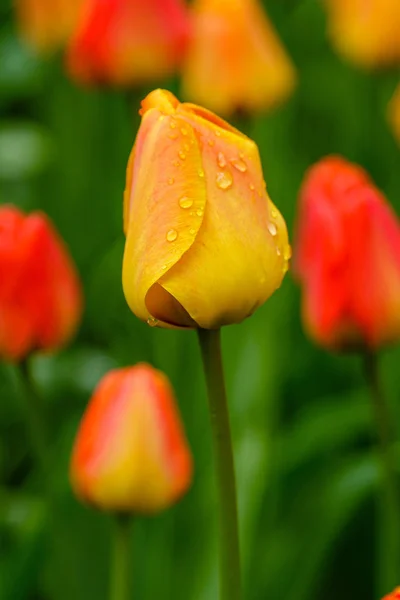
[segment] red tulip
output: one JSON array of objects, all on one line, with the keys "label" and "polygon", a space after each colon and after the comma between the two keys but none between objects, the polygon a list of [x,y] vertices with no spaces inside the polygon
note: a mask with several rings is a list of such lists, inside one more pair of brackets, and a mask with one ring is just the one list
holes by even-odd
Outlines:
[{"label": "red tulip", "polygon": [[308,333],[321,344],[333,349],[344,349],[361,346],[372,348],[400,339],[400,223],[384,197],[363,169],[339,157],[328,157],[313,166],[306,175],[301,189],[297,236],[294,255],[294,269],[301,284],[303,293],[303,320]]},{"label": "red tulip", "polygon": [[78,498],[104,510],[144,513],[151,513],[164,509],[179,499],[187,490],[191,482],[192,466],[191,454],[186,441],[171,387],[165,375],[145,363],[112,371],[101,380],[86,410],[76,438],[71,461],[70,475],[73,488]]},{"label": "red tulip", "polygon": [[54,350],[67,342],[75,331],[80,320],[82,308],[82,300],[80,284],[75,268],[62,241],[45,215],[37,212],[27,216],[13,206],[2,206],[0,210],[0,356],[9,360],[20,360],[35,349]]},{"label": "red tulip", "polygon": [[400,587],[398,587],[390,594],[384,597],[383,600],[400,600]]},{"label": "red tulip", "polygon": [[88,0],[88,6],[69,48],[68,57],[68,68],[71,76],[79,82],[90,83],[103,83],[121,85],[131,85],[140,84],[167,76],[174,72],[182,59],[188,35],[188,17],[181,0]]}]

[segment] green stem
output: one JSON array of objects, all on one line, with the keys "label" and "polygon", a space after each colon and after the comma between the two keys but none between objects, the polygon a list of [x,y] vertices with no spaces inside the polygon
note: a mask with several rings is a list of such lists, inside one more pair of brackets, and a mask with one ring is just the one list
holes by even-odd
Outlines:
[{"label": "green stem", "polygon": [[130,580],[129,574],[130,568],[130,525],[131,519],[130,515],[124,514],[117,514],[114,518],[114,534],[112,562],[111,581],[110,600],[128,600],[129,596]]},{"label": "green stem", "polygon": [[365,375],[370,389],[377,431],[379,455],[381,470],[381,491],[379,511],[380,517],[379,521],[378,572],[378,592],[379,598],[399,584],[400,562],[400,499],[397,481],[395,461],[392,450],[392,437],[390,412],[382,390],[379,376],[377,355],[368,352],[365,357]]},{"label": "green stem", "polygon": [[210,415],[211,421],[219,499],[220,592],[220,600],[240,600],[241,594],[240,560],[237,509],[236,490],[233,454],[228,410],[224,380],[221,352],[220,330],[205,330],[199,329],[198,333],[208,393]]},{"label": "green stem", "polygon": [[48,480],[49,474],[48,466],[49,460],[49,456],[48,435],[44,408],[40,397],[37,392],[32,378],[27,360],[23,360],[19,366],[19,372],[20,374],[19,381],[21,392],[20,396],[23,403],[26,424],[32,448],[38,468],[39,468],[44,479]]}]

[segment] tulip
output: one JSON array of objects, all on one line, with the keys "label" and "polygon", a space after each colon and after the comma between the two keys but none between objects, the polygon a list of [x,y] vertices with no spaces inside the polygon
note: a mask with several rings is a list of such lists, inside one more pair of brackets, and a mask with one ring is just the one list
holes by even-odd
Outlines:
[{"label": "tulip", "polygon": [[123,287],[129,307],[138,317],[153,326],[215,329],[227,324],[240,322],[263,304],[280,285],[287,269],[290,253],[285,222],[266,192],[257,146],[253,141],[207,110],[191,104],[181,103],[169,92],[156,89],[142,103],[142,121],[128,165],[124,207],[126,240],[123,268]]},{"label": "tulip", "polygon": [[306,330],[316,341],[329,348],[342,350],[356,347],[372,350],[400,338],[400,225],[390,206],[363,169],[339,157],[327,157],[312,167],[306,175],[301,189],[297,236],[294,257],[294,270],[301,284],[303,293],[303,318]]},{"label": "tulip", "polygon": [[80,83],[102,83],[120,85],[137,85],[170,75],[175,72],[181,61],[186,44],[189,27],[188,17],[181,0],[88,0],[88,7],[72,40],[68,52],[67,62],[70,75]]},{"label": "tulip", "polygon": [[384,66],[395,64],[400,64],[400,39],[399,35],[400,23],[400,4],[399,0],[341,0],[327,0],[328,20],[328,28],[329,34],[335,47],[340,54],[357,65],[368,68]]},{"label": "tulip", "polygon": [[152,513],[166,508],[178,500],[189,489],[192,473],[192,459],[182,427],[172,389],[165,375],[145,363],[111,371],[101,380],[85,412],[74,444],[70,470],[71,483],[78,498],[103,510],[137,513]]},{"label": "tulip", "polygon": [[400,600],[400,587],[398,587],[390,594],[384,597],[383,600]]},{"label": "tulip", "polygon": [[15,361],[23,359],[31,352],[37,349],[46,350],[54,350],[65,344],[75,332],[81,316],[82,306],[81,288],[75,268],[62,241],[45,215],[38,213],[33,213],[27,216],[14,207],[5,205],[0,208],[0,357]]},{"label": "tulip", "polygon": [[400,144],[400,83],[397,88],[389,105],[388,116],[390,124],[393,130],[395,136]]},{"label": "tulip", "polygon": [[183,96],[224,115],[242,112],[266,111],[285,101],[293,90],[296,77],[293,65],[274,29],[258,0],[195,0],[193,7],[193,31],[183,71]]},{"label": "tulip", "polygon": [[16,0],[16,5],[17,17],[22,35],[29,45],[38,51],[46,53],[56,50],[61,47],[66,43],[74,28],[81,12],[85,0]]}]

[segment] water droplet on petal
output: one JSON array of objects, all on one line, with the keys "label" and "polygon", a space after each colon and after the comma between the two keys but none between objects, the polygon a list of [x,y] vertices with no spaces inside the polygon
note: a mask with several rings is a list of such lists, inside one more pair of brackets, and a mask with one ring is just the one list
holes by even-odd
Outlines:
[{"label": "water droplet on petal", "polygon": [[156,319],[152,317],[150,317],[149,319],[148,317],[147,323],[150,327],[154,327],[157,326],[158,322],[159,322],[158,319]]},{"label": "water droplet on petal", "polygon": [[240,158],[238,159],[231,159],[231,164],[239,171],[243,173],[247,171],[247,166],[245,162],[241,159]]},{"label": "water droplet on petal", "polygon": [[185,196],[181,198],[180,197],[179,204],[181,208],[186,209],[190,208],[193,204],[193,199]]},{"label": "water droplet on petal", "polygon": [[292,256],[292,250],[290,245],[287,245],[284,251],[284,257],[286,261],[290,260],[290,259]]},{"label": "water droplet on petal", "polygon": [[178,135],[177,133],[171,132],[170,132],[168,136],[169,138],[173,140],[176,139],[177,139]]},{"label": "water droplet on petal", "polygon": [[219,188],[223,190],[225,190],[229,189],[232,185],[233,181],[233,177],[229,171],[223,171],[225,172],[221,172],[217,173],[216,179],[216,183]]},{"label": "water droplet on petal", "polygon": [[271,235],[274,236],[277,234],[277,228],[275,224],[271,222],[271,223],[268,224],[268,230]]},{"label": "water droplet on petal", "polygon": [[196,212],[197,216],[200,217],[203,215],[203,209],[199,208]]},{"label": "water droplet on petal", "polygon": [[227,162],[225,157],[223,153],[221,152],[219,152],[217,156],[217,161],[218,165],[220,168],[224,168],[226,166]]},{"label": "water droplet on petal", "polygon": [[170,128],[175,129],[176,127],[176,123],[175,121],[171,119],[170,122]]},{"label": "water droplet on petal", "polygon": [[186,136],[188,134],[188,130],[184,127],[182,127],[181,130],[182,135]]},{"label": "water droplet on petal", "polygon": [[175,181],[175,179],[173,178],[169,178],[168,180],[168,184],[171,185],[173,185]]},{"label": "water droplet on petal", "polygon": [[281,251],[279,247],[276,247],[276,252],[277,256],[281,256]]},{"label": "water droplet on petal", "polygon": [[177,160],[173,161],[172,162],[173,166],[179,167],[180,166],[180,162]]},{"label": "water droplet on petal", "polygon": [[216,136],[219,137],[221,136],[221,132],[218,130],[216,130],[215,133]]},{"label": "water droplet on petal", "polygon": [[203,178],[204,176],[204,171],[201,169],[199,169],[198,172],[199,177]]},{"label": "water droplet on petal", "polygon": [[172,242],[176,240],[178,236],[178,234],[176,230],[174,229],[172,229],[167,232],[166,238],[168,242]]},{"label": "water droplet on petal", "polygon": [[166,270],[167,269],[167,265],[165,263],[162,267],[162,270]]},{"label": "water droplet on petal", "polygon": [[163,121],[165,118],[165,114],[164,116],[163,114],[159,116],[159,121]]},{"label": "water droplet on petal", "polygon": [[255,190],[255,185],[252,183],[250,183],[249,186],[250,190],[253,191]]},{"label": "water droplet on petal", "polygon": [[183,160],[186,158],[186,154],[182,151],[179,151],[178,153],[180,158]]},{"label": "water droplet on petal", "polygon": [[215,143],[213,139],[209,139],[208,141],[208,145],[211,147],[212,147],[216,144]]},{"label": "water droplet on petal", "polygon": [[193,235],[195,234],[195,229],[191,228],[189,231],[190,234]]},{"label": "water droplet on petal", "polygon": [[189,144],[184,144],[184,149],[187,151],[189,151],[190,148]]},{"label": "water droplet on petal", "polygon": [[271,214],[272,218],[275,218],[273,219],[277,218],[278,214],[278,211],[274,208],[271,209]]}]

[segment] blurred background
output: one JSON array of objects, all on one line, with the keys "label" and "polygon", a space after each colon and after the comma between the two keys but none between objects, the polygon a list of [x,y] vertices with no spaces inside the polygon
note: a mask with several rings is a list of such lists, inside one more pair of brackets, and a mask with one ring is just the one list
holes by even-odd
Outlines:
[{"label": "blurred background", "polygon": [[[13,367],[0,364],[0,600],[106,600],[108,592],[110,518],[78,505],[68,484],[68,462],[75,431],[93,387],[108,369],[145,360],[167,373],[175,388],[195,460],[195,480],[190,492],[177,507],[156,518],[135,520],[132,542],[134,597],[141,600],[209,600],[216,597],[217,574],[213,469],[205,388],[195,333],[152,329],[129,313],[121,288],[121,267],[124,242],[122,231],[122,197],[127,159],[139,124],[138,105],[147,90],[127,93],[105,89],[83,90],[67,79],[61,58],[39,59],[17,36],[11,0],[0,1],[0,203],[14,203],[26,211],[40,209],[49,214],[70,248],[83,280],[86,307],[82,326],[72,346],[54,356],[35,356],[32,363],[33,378],[51,416],[51,458],[57,485],[54,515],[49,515],[31,455]],[[246,599],[347,600],[377,600],[375,581],[378,544],[376,506],[378,476],[370,402],[358,356],[333,356],[314,346],[303,334],[299,316],[300,294],[289,272],[280,290],[250,320],[223,330],[224,356],[234,438]],[[271,112],[246,121],[247,132],[259,145],[269,194],[283,214],[292,236],[298,190],[306,168],[325,154],[339,153],[365,167],[399,213],[400,209],[400,153],[386,120],[387,105],[398,81],[399,71],[369,73],[348,65],[334,53],[326,37],[326,13],[317,0],[270,0],[263,3],[298,71],[298,85],[288,102]],[[381,355],[384,386],[399,424],[400,348],[392,348]],[[176,79],[162,84],[178,94]]]}]

